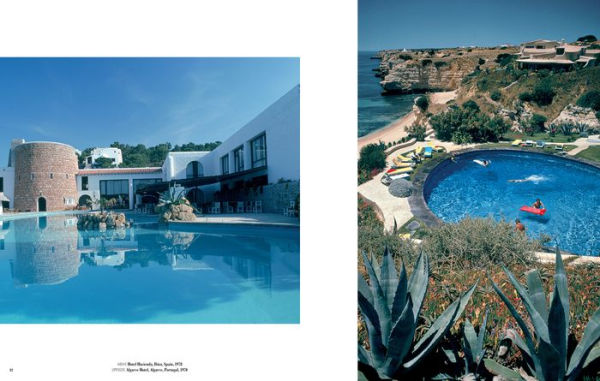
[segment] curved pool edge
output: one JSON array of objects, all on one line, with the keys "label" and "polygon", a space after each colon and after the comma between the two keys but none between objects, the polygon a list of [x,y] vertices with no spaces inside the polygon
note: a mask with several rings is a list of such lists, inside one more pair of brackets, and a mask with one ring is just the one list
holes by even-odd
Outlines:
[{"label": "curved pool edge", "polygon": [[[450,160],[450,154],[444,153],[442,157],[438,156],[424,163],[414,177],[412,181],[413,185],[413,193],[409,196],[408,200],[410,211],[414,217],[421,221],[428,227],[435,227],[439,226],[444,222],[434,214],[428,206],[424,196],[424,187],[430,173],[439,165],[446,161]],[[566,155],[558,155],[554,153],[541,152],[533,148],[491,147],[486,147],[481,146],[452,151],[453,156],[458,156],[473,152],[488,151],[508,151],[533,153],[553,157],[557,157],[587,165],[600,169],[600,163],[584,159]],[[599,258],[595,263],[600,263],[600,257],[594,257],[577,254],[560,249],[562,254],[588,258]],[[553,251],[554,247],[542,247],[546,251]]]}]

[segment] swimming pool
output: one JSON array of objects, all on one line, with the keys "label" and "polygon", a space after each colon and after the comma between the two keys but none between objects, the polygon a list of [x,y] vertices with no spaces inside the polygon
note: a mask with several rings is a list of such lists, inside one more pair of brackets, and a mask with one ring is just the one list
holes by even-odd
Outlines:
[{"label": "swimming pool", "polygon": [[100,231],[77,231],[77,215],[49,215],[49,216],[0,221],[0,323],[299,323],[299,228],[216,224],[171,228],[153,223],[137,224],[127,229]]},{"label": "swimming pool", "polygon": [[[468,216],[479,217],[492,216],[497,219],[505,219],[513,223],[515,218],[519,218],[526,228],[527,234],[537,239],[542,233],[550,236],[554,240],[548,244],[554,246],[557,242],[561,249],[582,255],[599,256],[600,249],[600,169],[586,164],[555,156],[519,151],[499,150],[469,152],[458,156],[456,164],[449,160],[444,161],[429,174],[423,189],[425,201],[432,212],[445,222],[456,222]],[[536,216],[518,210],[523,205],[530,205],[539,197],[548,210],[544,216]],[[472,161],[477,159],[492,161],[488,167],[482,167]],[[508,180],[527,180],[520,182],[512,182]]]}]

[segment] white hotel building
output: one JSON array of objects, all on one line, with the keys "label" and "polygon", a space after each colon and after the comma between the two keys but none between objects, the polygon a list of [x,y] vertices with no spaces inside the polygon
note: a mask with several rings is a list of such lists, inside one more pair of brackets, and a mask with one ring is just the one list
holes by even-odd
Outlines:
[{"label": "white hotel building", "polygon": [[[291,201],[299,191],[300,165],[300,113],[300,89],[298,85],[283,96],[213,150],[209,152],[170,152],[161,167],[135,168],[91,168],[90,164],[98,157],[112,157],[117,162],[121,160],[120,153],[111,148],[94,150],[95,154],[86,159],[86,168],[78,170],[75,178],[79,204],[84,206],[87,200],[92,200],[96,209],[101,197],[116,200],[118,208],[133,209],[145,203],[156,203],[158,194],[172,186],[184,187],[189,199],[199,205],[211,202],[224,194],[235,198],[226,201],[239,201],[244,195],[258,199],[266,194],[273,195],[272,189],[265,192],[263,188],[285,184],[286,193],[291,187],[290,195],[277,193],[280,204]],[[9,166],[0,170],[0,195],[4,208],[14,208],[14,170],[9,157]],[[65,209],[72,209],[71,202],[65,200]],[[27,144],[20,140],[13,144]],[[281,206],[272,206],[273,211]]]}]

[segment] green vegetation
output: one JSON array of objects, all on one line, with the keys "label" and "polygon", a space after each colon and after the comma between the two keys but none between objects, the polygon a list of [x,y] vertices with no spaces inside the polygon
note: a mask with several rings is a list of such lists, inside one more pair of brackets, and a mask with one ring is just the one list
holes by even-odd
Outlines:
[{"label": "green vegetation", "polygon": [[427,97],[428,96],[423,95],[423,96],[418,97],[415,102],[418,108],[423,112],[424,112],[428,109],[429,105],[429,101]]},{"label": "green vegetation", "polygon": [[597,41],[597,38],[593,35],[589,34],[578,38],[577,41],[580,42],[593,42]]},{"label": "green vegetation", "polygon": [[412,126],[406,127],[406,131],[407,131],[409,137],[414,138],[418,141],[425,141],[426,127],[416,122],[411,125]]},{"label": "green vegetation", "polygon": [[[200,144],[190,143],[172,146],[171,143],[163,143],[149,148],[142,144],[134,145],[122,144],[118,142],[114,142],[109,146],[121,149],[122,152],[123,162],[119,167],[126,168],[161,166],[162,165],[169,151],[212,151],[222,143],[217,141],[215,142]],[[85,165],[84,161],[86,157],[90,155],[93,148],[87,148],[82,151],[78,158],[79,162],[79,167],[83,168]],[[100,168],[107,168],[112,166],[110,159],[102,160],[99,159],[95,161]]]},{"label": "green vegetation", "polygon": [[360,156],[358,162],[359,184],[367,181],[372,178],[375,174],[386,166],[386,156],[385,151],[386,147],[384,143],[380,142],[379,144],[370,144],[363,147],[360,152]]},{"label": "green vegetation", "polygon": [[439,68],[450,65],[447,63],[449,62],[443,61],[436,61],[434,64],[437,69],[441,69]]},{"label": "green vegetation", "polygon": [[544,79],[535,85],[532,95],[532,99],[540,106],[545,106],[551,104],[553,99],[556,94],[552,87],[551,83],[548,79]]},{"label": "green vegetation", "polygon": [[544,116],[539,114],[533,114],[526,125],[524,127],[524,132],[532,137],[536,133],[545,131],[545,123],[548,119]]},{"label": "green vegetation", "polygon": [[429,278],[429,271],[427,255],[421,254],[416,261],[415,267],[409,280],[403,263],[398,274],[393,257],[388,250],[384,251],[381,267],[374,256],[370,259],[363,252],[363,261],[370,282],[369,286],[362,275],[358,275],[358,302],[362,318],[366,325],[369,339],[369,349],[358,344],[359,370],[369,378],[393,378],[400,379],[415,371],[420,362],[436,349],[437,345],[462,314],[477,285],[472,286],[463,294],[454,300],[437,318],[418,341],[415,338],[419,324],[421,308],[427,293]]},{"label": "green vegetation", "polygon": [[600,111],[600,91],[596,90],[590,90],[583,94],[576,102],[578,106],[590,108],[594,109],[596,111]]},{"label": "green vegetation", "polygon": [[[523,334],[522,338],[515,329],[508,329],[507,335],[519,349],[526,363],[534,378],[540,381],[569,380],[577,380],[579,375],[585,366],[600,356],[600,349],[593,350],[594,345],[600,341],[600,310],[596,311],[584,331],[583,337],[574,350],[569,354],[568,348],[569,344],[570,318],[569,297],[567,276],[560,252],[556,250],[554,285],[549,304],[543,286],[541,273],[537,270],[527,272],[527,287],[525,288],[508,269],[504,268],[505,273],[522,301],[532,324],[533,332],[511,301],[499,287],[495,282],[491,281],[493,287],[515,319]],[[496,370],[498,374],[511,379],[515,372],[489,359],[485,359],[486,366],[492,365],[491,369]]]},{"label": "green vegetation", "polygon": [[506,66],[515,60],[515,56],[513,54],[505,53],[500,53],[495,60],[495,62],[499,64],[501,66]]},{"label": "green vegetation", "polygon": [[576,154],[575,156],[581,158],[589,160],[594,161],[600,162],[600,146],[590,146],[590,147]]},{"label": "green vegetation", "polygon": [[532,253],[540,248],[539,243],[529,240],[525,234],[515,231],[514,226],[505,221],[497,222],[491,218],[466,218],[455,224],[444,224],[437,228],[430,231],[423,244],[423,250],[430,254],[432,267],[441,267],[452,271],[457,269],[474,268],[486,269],[489,264],[497,264],[512,265],[517,263],[526,264],[534,263]]},{"label": "green vegetation", "polygon": [[523,102],[531,102],[533,98],[532,94],[529,92],[523,92],[518,95],[519,100]]},{"label": "green vegetation", "polygon": [[459,144],[478,142],[498,141],[504,133],[508,131],[509,126],[502,117],[496,116],[491,118],[484,113],[480,111],[479,107],[476,102],[469,100],[462,105],[462,108],[451,109],[443,113],[438,114],[431,117],[430,122],[436,133],[437,138],[444,141],[452,141]]},{"label": "green vegetation", "polygon": [[495,90],[491,92],[490,97],[491,99],[495,101],[499,101],[501,99],[501,95],[500,91],[496,90]]}]

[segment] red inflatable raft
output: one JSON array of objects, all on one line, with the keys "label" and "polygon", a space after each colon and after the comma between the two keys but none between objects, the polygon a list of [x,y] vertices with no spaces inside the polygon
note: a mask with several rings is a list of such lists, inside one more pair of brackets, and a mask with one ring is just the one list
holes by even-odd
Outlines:
[{"label": "red inflatable raft", "polygon": [[519,209],[522,211],[538,215],[543,215],[546,213],[546,209],[538,209],[533,207],[527,206],[523,206]]}]

